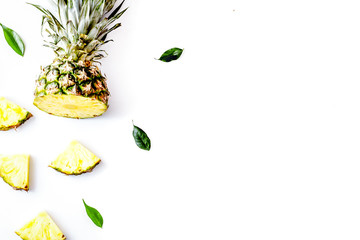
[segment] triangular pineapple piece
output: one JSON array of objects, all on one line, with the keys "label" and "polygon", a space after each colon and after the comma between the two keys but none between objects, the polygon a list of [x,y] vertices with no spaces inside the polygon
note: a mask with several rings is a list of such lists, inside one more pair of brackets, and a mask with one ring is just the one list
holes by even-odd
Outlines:
[{"label": "triangular pineapple piece", "polygon": [[3,131],[18,127],[31,117],[32,115],[31,113],[12,102],[3,97],[0,97],[0,130]]},{"label": "triangular pineapple piece", "polygon": [[15,232],[18,235],[24,240],[62,240],[66,239],[66,238],[59,228],[50,217],[46,212],[41,212],[38,216],[29,222],[24,226],[20,229]]},{"label": "triangular pineapple piece", "polygon": [[20,190],[24,190],[28,191],[29,187],[29,164],[30,156],[23,154],[19,154],[15,155],[0,155],[0,177],[7,183],[15,189]]},{"label": "triangular pineapple piece", "polygon": [[65,151],[58,156],[56,160],[55,160],[49,165],[56,170],[68,175],[78,175],[86,172],[90,172],[100,161],[100,159],[77,141],[72,141]]}]

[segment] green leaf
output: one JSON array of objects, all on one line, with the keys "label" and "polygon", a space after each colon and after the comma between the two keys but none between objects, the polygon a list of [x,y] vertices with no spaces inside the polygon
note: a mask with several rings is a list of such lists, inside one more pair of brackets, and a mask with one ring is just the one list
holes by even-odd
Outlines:
[{"label": "green leaf", "polygon": [[4,33],[4,36],[7,42],[12,49],[18,54],[22,56],[24,56],[25,50],[25,46],[21,38],[16,32],[0,23]]},{"label": "green leaf", "polygon": [[133,124],[133,135],[136,145],[141,149],[149,151],[151,147],[151,143],[150,139],[147,135],[142,129],[138,127]]},{"label": "green leaf", "polygon": [[164,52],[158,60],[160,60],[164,62],[169,62],[175,60],[177,60],[182,55],[183,49],[177,48],[172,48]]},{"label": "green leaf", "polygon": [[82,199],[86,210],[86,212],[89,217],[93,222],[95,225],[101,228],[102,228],[103,224],[103,219],[100,213],[94,208],[89,206],[85,203],[84,199]]},{"label": "green leaf", "polygon": [[114,9],[110,15],[109,15],[108,19],[113,18],[111,17],[115,16],[115,13],[116,15],[121,8],[125,0],[123,0],[117,8],[115,8],[115,11]]}]

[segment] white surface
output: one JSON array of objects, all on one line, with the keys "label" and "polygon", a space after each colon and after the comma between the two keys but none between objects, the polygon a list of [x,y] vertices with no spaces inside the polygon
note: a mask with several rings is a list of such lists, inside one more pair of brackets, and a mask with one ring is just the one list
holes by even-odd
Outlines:
[{"label": "white surface", "polygon": [[[0,239],[19,239],[13,232],[43,210],[48,211],[69,240],[100,240],[109,239],[144,240],[219,240],[262,240],[267,239],[286,240],[359,239],[360,211],[360,150],[360,93],[360,67],[359,1],[342,0],[268,1],[263,0],[247,1],[182,1],[148,0],[128,1],[129,10],[122,18],[122,27],[110,36],[116,41],[106,46],[109,56],[103,60],[102,70],[107,76],[111,93],[110,108],[102,117],[88,120],[76,120],[53,117],[42,112],[32,105],[34,84],[40,66],[50,63],[53,53],[42,45],[40,30],[41,14],[23,1],[2,1],[0,12],[0,22],[16,30],[25,40],[27,50],[24,58],[17,56],[0,37],[1,95],[13,100],[33,113],[34,117],[17,130],[0,133],[1,154],[22,152],[31,154],[30,192],[13,191],[7,184],[0,182]],[[61,175],[47,166],[73,139],[77,139],[104,160],[90,173],[75,177]],[[131,135],[132,127],[131,120],[146,131],[153,141],[150,153],[137,148]],[[98,228],[87,218],[81,198],[101,212],[104,218],[104,229]],[[178,61],[166,64],[155,60],[165,50],[172,47],[185,48],[183,56]]]}]

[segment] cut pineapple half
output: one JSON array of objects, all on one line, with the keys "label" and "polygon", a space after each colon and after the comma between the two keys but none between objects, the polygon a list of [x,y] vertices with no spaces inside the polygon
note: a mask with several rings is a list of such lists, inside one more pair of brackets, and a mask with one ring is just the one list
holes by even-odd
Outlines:
[{"label": "cut pineapple half", "polygon": [[2,177],[4,181],[17,190],[24,190],[28,191],[29,187],[29,164],[30,156],[23,154],[18,154],[16,155],[10,155],[6,156],[4,155],[0,155],[0,177]]},{"label": "cut pineapple half", "polygon": [[[115,23],[123,14],[127,9],[121,10],[123,1],[117,5],[117,0],[78,0],[74,1],[66,0],[54,1],[56,6],[56,11],[46,9],[40,6],[31,4],[43,13],[43,19],[48,20],[42,22],[42,32],[49,36],[45,38],[46,43],[50,40],[52,44],[45,44],[49,47],[53,49],[56,56],[52,63],[41,68],[41,72],[35,82],[36,83],[34,104],[42,110],[51,114],[64,117],[77,118],[87,118],[99,116],[106,111],[110,94],[107,86],[105,74],[102,74],[99,68],[100,61],[105,55],[102,46],[112,40],[107,38],[109,33],[121,26],[121,23]],[[69,30],[69,24],[72,20],[71,30]],[[55,22],[57,27],[54,27]]]},{"label": "cut pineapple half", "polygon": [[46,95],[44,96],[36,97],[33,104],[43,111],[53,115],[65,117],[81,119],[86,118],[90,118],[102,115],[107,109],[107,105],[101,101],[92,98],[79,96],[69,95]]},{"label": "cut pineapple half", "polygon": [[19,127],[22,124],[28,119],[32,116],[31,113],[12,102],[3,97],[0,97],[0,129],[1,131],[5,131],[10,129]]},{"label": "cut pineapple half", "polygon": [[56,160],[53,161],[49,166],[56,170],[68,175],[78,175],[86,172],[90,172],[100,161],[100,159],[77,141],[72,141],[65,151],[58,156]]},{"label": "cut pineapple half", "polygon": [[62,240],[66,239],[66,238],[59,228],[46,212],[41,212],[40,214],[20,229],[15,232],[18,235],[24,240]]}]

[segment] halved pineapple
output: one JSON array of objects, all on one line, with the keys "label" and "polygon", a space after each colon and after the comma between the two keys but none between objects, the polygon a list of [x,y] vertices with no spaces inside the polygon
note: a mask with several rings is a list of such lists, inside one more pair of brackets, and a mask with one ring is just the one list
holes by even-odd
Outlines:
[{"label": "halved pineapple", "polygon": [[31,113],[12,102],[3,97],[0,97],[0,130],[3,131],[18,127],[31,117],[32,115]]},{"label": "halved pineapple", "polygon": [[86,172],[90,172],[100,161],[100,159],[77,141],[72,141],[65,151],[58,156],[56,160],[53,161],[49,166],[56,170],[68,175],[78,175]]},{"label": "halved pineapple", "polygon": [[0,177],[2,177],[4,181],[17,190],[23,190],[28,191],[29,187],[29,164],[30,156],[25,154],[19,154],[15,155],[0,155]]},{"label": "halved pineapple", "polygon": [[47,66],[43,67],[36,82],[34,105],[40,109],[53,115],[74,118],[89,118],[102,115],[108,109],[108,101],[110,94],[107,86],[105,74],[102,74],[99,68],[99,60],[106,56],[101,48],[105,44],[111,41],[108,37],[109,33],[121,26],[121,23],[115,23],[127,9],[121,10],[124,1],[118,4],[116,0],[78,0],[74,1],[66,0],[54,1],[56,5],[56,11],[48,10],[38,5],[31,4],[43,13],[42,29],[46,36],[46,46],[50,47],[54,51],[56,56],[53,62]]},{"label": "halved pineapple", "polygon": [[14,232],[18,235],[24,240],[62,240],[66,239],[66,238],[59,228],[46,212],[41,212],[40,214],[20,229]]}]

